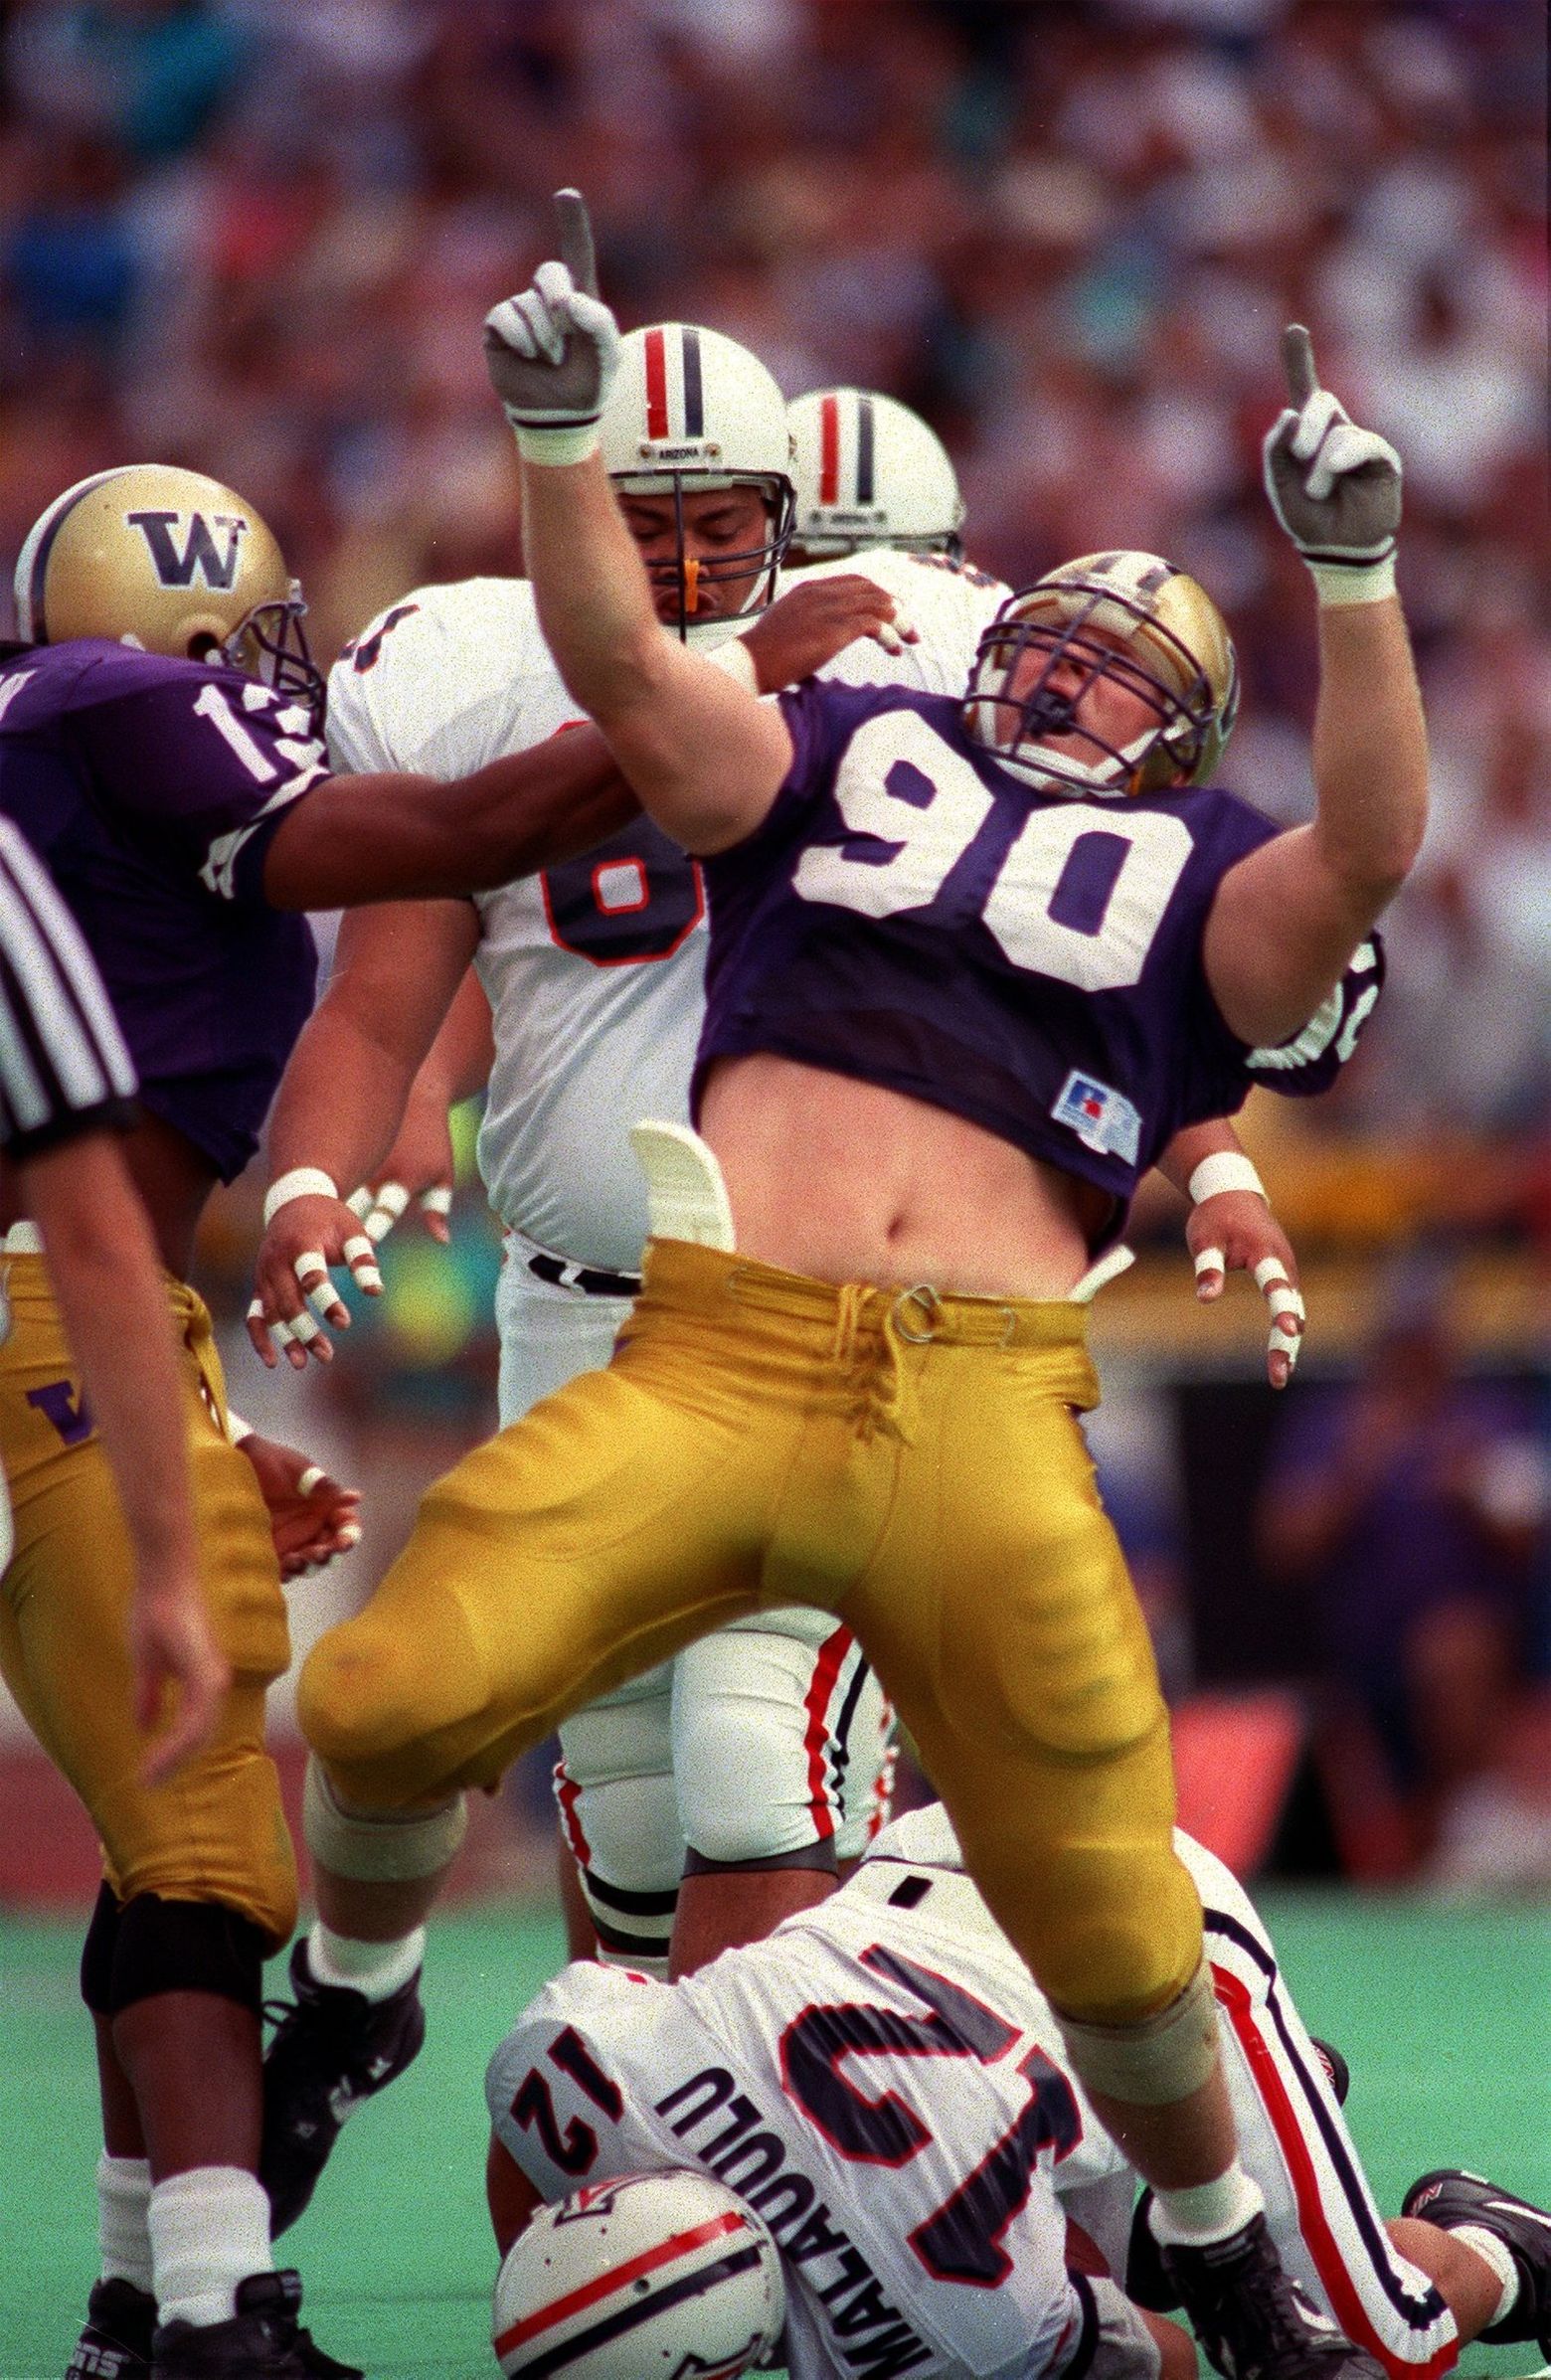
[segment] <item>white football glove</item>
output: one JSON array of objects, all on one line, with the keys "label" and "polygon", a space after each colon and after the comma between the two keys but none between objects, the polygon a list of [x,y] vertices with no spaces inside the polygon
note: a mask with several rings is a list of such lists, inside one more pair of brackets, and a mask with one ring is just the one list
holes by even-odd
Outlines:
[{"label": "white football glove", "polygon": [[1276,516],[1311,571],[1322,604],[1377,601],[1394,593],[1394,557],[1401,512],[1402,465],[1396,450],[1381,437],[1354,425],[1336,398],[1318,385],[1309,335],[1303,325],[1292,324],[1283,333],[1283,356],[1292,402],[1279,417],[1263,445],[1265,485]]},{"label": "white football glove", "polygon": [[561,259],[541,263],[529,288],[493,307],[484,322],[484,346],[489,375],[526,460],[562,465],[584,459],[599,443],[598,424],[617,365],[619,334],[612,312],[598,298],[592,231],[585,202],[576,190],[555,193]]}]

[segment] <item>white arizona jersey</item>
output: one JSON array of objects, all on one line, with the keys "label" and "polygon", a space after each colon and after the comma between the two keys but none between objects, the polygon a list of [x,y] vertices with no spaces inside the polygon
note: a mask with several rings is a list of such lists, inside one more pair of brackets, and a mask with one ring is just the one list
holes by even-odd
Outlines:
[{"label": "white arizona jersey", "polygon": [[816,674],[851,685],[910,683],[930,692],[957,696],[965,691],[980,636],[1011,592],[1007,586],[967,564],[940,555],[918,555],[882,548],[781,573],[776,595],[804,584],[849,575],[865,576],[894,596],[904,617],[919,630],[919,642],[898,657],[872,639],[855,641]]},{"label": "white arizona jersey", "polygon": [[[541,1992],[491,2061],[486,2092],[496,2134],[547,2199],[621,2171],[702,2162],[764,2215],[785,2258],[794,2316],[788,2347],[794,2380],[828,2380],[854,2372],[1060,2374],[1097,2338],[1099,2369],[1145,2371],[1148,2357],[1106,2288],[1065,2274],[1063,2209],[1074,2215],[1121,2275],[1135,2182],[1069,2072],[1055,2016],[968,1880],[947,1815],[936,1805],[889,1826],[845,1887],[768,1938],[669,1987],[613,1969],[574,1965]],[[1457,2328],[1434,2287],[1390,2247],[1333,2094],[1250,1901],[1223,1865],[1187,1835],[1174,1841],[1201,1890],[1225,2063],[1245,2166],[1266,2193],[1269,2221],[1287,2268],[1397,2380],[1436,2380],[1458,2354]]]},{"label": "white arizona jersey", "polygon": [[[638,1271],[647,1225],[644,1184],[626,1137],[642,1116],[688,1121],[688,1087],[704,1011],[706,901],[701,867],[644,817],[583,857],[476,898],[482,936],[475,961],[494,1015],[496,1055],[477,1153],[488,1196],[501,1221],[546,1249],[584,1265],[619,1272]],[[329,678],[328,736],[336,767],[353,771],[405,768],[448,779],[535,745],[582,718],[547,654],[529,582],[487,579],[418,590],[381,613],[344,653]],[[861,569],[896,595],[922,635],[897,658],[869,640],[854,641],[821,673],[854,683],[907,682],[931,692],[963,688],[994,583],[919,558],[883,552],[793,575],[796,580]]]},{"label": "white arizona jersey", "polygon": [[547,2199],[620,2172],[700,2162],[758,2209],[781,2248],[789,2287],[785,2351],[794,2380],[917,2373],[925,2380],[969,2373],[1027,2380],[1090,2367],[1142,2380],[1157,2357],[1112,2288],[1069,2276],[1052,2175],[1087,2184],[1121,2171],[1118,2152],[1090,2119],[1059,2065],[1061,2045],[1047,2007],[1030,2001],[1027,1971],[983,1913],[966,1878],[870,1858],[844,1890],[768,1938],[671,1986],[597,1965],[575,1964],[541,1992],[491,2061],[486,2092],[496,2134]]}]

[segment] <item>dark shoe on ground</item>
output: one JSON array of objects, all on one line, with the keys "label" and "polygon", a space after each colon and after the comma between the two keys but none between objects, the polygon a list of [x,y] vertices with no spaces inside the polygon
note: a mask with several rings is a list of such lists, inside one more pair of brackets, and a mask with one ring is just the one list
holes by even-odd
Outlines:
[{"label": "dark shoe on ground", "polygon": [[1383,2367],[1344,2336],[1286,2273],[1262,2213],[1224,2241],[1190,2247],[1164,2245],[1161,2251],[1163,2267],[1210,2362],[1228,2380],[1383,2380]]},{"label": "dark shoe on ground", "polygon": [[115,2278],[94,2283],[88,2299],[87,2320],[67,2368],[65,2380],[150,2380],[152,2343],[156,2308],[153,2296],[126,2280]]},{"label": "dark shoe on ground", "polygon": [[1551,2214],[1465,2169],[1436,2169],[1421,2176],[1406,2192],[1401,2213],[1451,2231],[1468,2224],[1504,2242],[1521,2279],[1518,2295],[1506,2317],[1482,2330],[1479,2336],[1489,2343],[1536,2342],[1543,2356],[1551,2361]]},{"label": "dark shoe on ground", "polygon": [[289,1967],[294,2003],[272,2003],[266,2011],[278,2021],[265,2053],[263,2079],[263,2141],[258,2174],[271,2203],[271,2236],[277,2239],[304,2211],[346,2120],[360,2104],[402,2074],[420,2051],[426,2030],[418,1973],[385,2000],[373,2003],[358,1989],[317,1984],[308,1964],[305,1939],[293,1945]]},{"label": "dark shoe on ground", "polygon": [[155,2330],[150,2380],[365,2380],[362,2371],[325,2355],[298,2322],[302,2291],[297,2273],[288,2270],[251,2276],[237,2287],[235,2316],[215,2325],[195,2325],[178,2319]]},{"label": "dark shoe on ground", "polygon": [[[1161,2249],[1147,2219],[1154,2196],[1150,2188],[1142,2190],[1133,2214],[1127,2254],[1125,2293],[1136,2302],[1157,2313],[1173,2313],[1179,2306],[1180,2298],[1163,2266]],[[1337,2048],[1313,2036],[1312,2045],[1338,2105],[1344,2105],[1349,2091],[1349,2069],[1346,2061]]]}]

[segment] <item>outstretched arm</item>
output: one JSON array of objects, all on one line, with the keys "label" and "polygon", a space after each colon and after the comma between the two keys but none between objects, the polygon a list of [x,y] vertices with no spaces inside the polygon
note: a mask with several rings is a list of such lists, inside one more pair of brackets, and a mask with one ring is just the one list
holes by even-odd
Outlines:
[{"label": "outstretched arm", "polygon": [[613,496],[598,445],[598,424],[612,375],[618,340],[613,318],[594,293],[590,232],[580,195],[564,191],[556,197],[565,261],[541,264],[533,286],[494,309],[486,322],[486,354],[493,382],[516,433],[522,460],[524,547],[545,637],[573,697],[591,714],[650,816],[689,850],[709,854],[742,839],[764,817],[790,765],[792,744],[779,712],[663,630],[653,610],[646,574]]},{"label": "outstretched arm", "polygon": [[264,897],[282,910],[325,910],[399,901],[452,898],[495,887],[591,849],[639,813],[639,806],[597,729],[580,727],[521,754],[503,757],[462,778],[448,780],[405,773],[330,775],[292,801],[268,844],[262,874]]},{"label": "outstretched arm", "polygon": [[1283,338],[1292,401],[1265,443],[1266,478],[1275,511],[1312,573],[1318,599],[1320,679],[1312,743],[1317,811],[1313,824],[1277,836],[1230,870],[1219,889],[1205,932],[1205,965],[1219,1004],[1233,1031],[1255,1044],[1276,1043],[1296,1032],[1334,985],[1363,936],[1403,882],[1420,852],[1427,814],[1428,763],[1426,729],[1406,625],[1393,584],[1395,533],[1400,517],[1400,462],[1385,441],[1352,425],[1333,396],[1318,387],[1307,332],[1294,324]]}]

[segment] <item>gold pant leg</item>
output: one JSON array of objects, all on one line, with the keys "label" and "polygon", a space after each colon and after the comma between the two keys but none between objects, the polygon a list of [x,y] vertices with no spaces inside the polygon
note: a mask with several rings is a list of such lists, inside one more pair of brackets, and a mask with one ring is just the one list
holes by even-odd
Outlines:
[{"label": "gold pant leg", "polygon": [[169,1284],[170,1323],[182,1340],[188,1444],[205,1589],[216,1633],[235,1677],[214,1742],[153,1792],[137,1782],[145,1745],[135,1729],[125,1629],[132,1580],[130,1551],[109,1469],[97,1440],[80,1425],[80,1387],[40,1258],[8,1259],[12,1331],[0,1354],[0,1444],[15,1510],[17,1549],[0,1590],[0,1667],[31,1729],[86,1806],[102,1840],[107,1879],[122,1900],[150,1891],[169,1898],[215,1901],[251,1918],[276,1947],[294,1927],[297,1880],[274,1770],[262,1743],[264,1693],[289,1658],[286,1616],[266,1514],[251,1464],[223,1437],[210,1407],[220,1385],[203,1308],[188,1290]]}]

